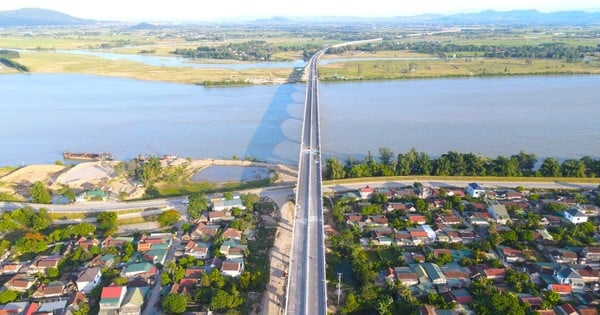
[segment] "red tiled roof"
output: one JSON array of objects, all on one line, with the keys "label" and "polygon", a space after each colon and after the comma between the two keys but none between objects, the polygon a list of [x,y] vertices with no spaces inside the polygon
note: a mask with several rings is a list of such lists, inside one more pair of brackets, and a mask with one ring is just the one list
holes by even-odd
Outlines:
[{"label": "red tiled roof", "polygon": [[228,238],[241,238],[242,236],[242,232],[236,229],[231,228],[227,228],[222,234],[223,237]]},{"label": "red tiled roof", "polygon": [[411,237],[416,238],[422,237],[426,237],[428,236],[427,232],[423,231],[410,231],[410,233]]},{"label": "red tiled roof", "polygon": [[374,191],[373,188],[369,187],[371,186],[365,186],[367,187],[360,188],[359,191],[361,192],[368,193],[372,193]]},{"label": "red tiled roof", "polygon": [[222,267],[221,267],[223,271],[237,271],[240,269],[240,265],[238,262],[234,262],[226,261],[222,263]]},{"label": "red tiled roof", "polygon": [[108,298],[120,298],[123,290],[126,287],[120,286],[111,286],[107,287],[102,288],[101,298],[103,299]]},{"label": "red tiled roof", "polygon": [[563,293],[571,293],[572,291],[572,286],[569,284],[551,284],[551,290],[556,292]]},{"label": "red tiled roof", "polygon": [[31,302],[33,303],[30,303],[23,314],[24,315],[30,315],[34,314],[39,308],[40,306],[41,305],[35,302]]},{"label": "red tiled roof", "polygon": [[489,268],[484,270],[483,269],[483,273],[487,276],[485,277],[503,277],[505,274],[506,270],[501,268]]}]

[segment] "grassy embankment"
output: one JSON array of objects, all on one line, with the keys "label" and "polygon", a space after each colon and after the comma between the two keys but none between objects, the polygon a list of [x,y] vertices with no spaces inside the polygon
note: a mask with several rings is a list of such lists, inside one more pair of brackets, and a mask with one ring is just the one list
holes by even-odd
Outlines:
[{"label": "grassy embankment", "polygon": [[[488,58],[484,59],[472,58],[458,58],[444,60],[440,59],[434,60],[387,60],[365,61],[352,61],[336,63],[321,66],[319,72],[320,79],[328,81],[351,80],[374,80],[432,78],[455,77],[533,75],[576,74],[600,74],[600,61],[578,62],[569,63],[563,60],[541,59],[534,59],[529,63],[524,59],[506,59]],[[420,55],[424,57],[432,57],[425,55]]]},{"label": "grassy embankment", "polygon": [[358,184],[360,183],[373,182],[406,181],[412,181],[416,182],[427,181],[436,181],[440,182],[447,181],[458,181],[481,182],[526,182],[536,183],[545,182],[568,183],[577,183],[600,184],[600,178],[580,178],[558,177],[505,177],[483,176],[386,176],[382,177],[353,178],[334,180],[325,180],[322,185]]},{"label": "grassy embankment", "polygon": [[22,52],[19,62],[28,66],[33,73],[75,73],[130,78],[143,80],[172,82],[179,83],[200,84],[207,82],[236,81],[247,81],[253,83],[269,82],[276,80],[285,81],[293,69],[251,69],[238,71],[225,69],[201,69],[174,67],[156,67],[130,61],[122,60],[113,61],[92,56],[84,55],[64,54],[47,51],[41,52]]}]

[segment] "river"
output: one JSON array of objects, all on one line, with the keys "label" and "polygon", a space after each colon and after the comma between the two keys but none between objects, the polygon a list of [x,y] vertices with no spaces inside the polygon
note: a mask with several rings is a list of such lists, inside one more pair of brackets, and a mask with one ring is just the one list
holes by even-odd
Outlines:
[{"label": "river", "polygon": [[[295,163],[297,159],[305,86],[301,84],[217,88],[86,75],[62,74],[14,74],[0,76],[0,89],[2,113],[0,165],[16,165],[36,163],[50,163],[60,159],[62,150],[113,153],[117,159],[131,158],[139,154],[176,154],[183,157],[241,158],[248,156],[274,162]],[[363,154],[370,150],[375,156],[379,147],[386,146],[397,152],[408,151],[412,146],[436,156],[450,150],[479,153],[490,156],[515,154],[522,149],[542,157],[573,158],[589,155],[598,158],[600,151],[600,76],[541,76],[536,77],[484,78],[332,83],[321,84],[322,132],[323,154],[341,157]]]}]

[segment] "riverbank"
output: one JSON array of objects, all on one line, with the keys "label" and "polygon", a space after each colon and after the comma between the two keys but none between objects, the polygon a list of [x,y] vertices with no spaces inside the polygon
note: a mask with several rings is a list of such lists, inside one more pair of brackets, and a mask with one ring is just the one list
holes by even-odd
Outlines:
[{"label": "riverbank", "polygon": [[[319,77],[321,81],[333,82],[338,81],[420,79],[436,78],[488,77],[548,75],[600,74],[600,60],[569,62],[560,59],[460,58],[439,59],[429,55],[399,52],[383,52],[378,54],[327,55],[324,59],[331,63],[319,65]],[[306,80],[293,68],[261,68],[237,70],[232,69],[179,67],[165,65],[155,66],[124,59],[112,60],[90,55],[85,55],[47,51],[22,52],[18,62],[27,66],[31,73],[71,73],[128,78],[140,80],[189,84],[197,84],[207,86],[228,86],[278,84],[293,83]]]},{"label": "riverbank", "polygon": [[600,74],[600,60],[572,62],[568,62],[564,60],[540,59],[463,58],[399,60],[395,59],[367,60],[361,61],[359,57],[353,60],[319,66],[319,76],[321,81],[348,81],[371,80],[391,80],[414,79],[479,77],[531,76],[536,75],[567,75]]},{"label": "riverbank", "polygon": [[[40,181],[53,191],[58,191],[67,187],[79,192],[96,188],[111,192],[110,198],[124,197],[128,199],[141,199],[145,192],[145,188],[134,180],[117,173],[116,168],[120,161],[99,161],[81,163],[71,166],[38,164],[25,166],[18,168],[0,168],[0,192],[16,201],[26,201],[29,197],[29,189],[34,182]],[[166,168],[184,166],[184,171],[177,184],[157,183],[158,187],[174,187],[178,185],[184,186],[191,181],[193,176],[206,168],[213,166],[235,166],[253,168],[263,168],[275,174],[265,182],[271,181],[276,184],[294,183],[298,171],[286,165],[238,160],[210,159],[188,160],[180,158],[169,162],[162,167]]]}]

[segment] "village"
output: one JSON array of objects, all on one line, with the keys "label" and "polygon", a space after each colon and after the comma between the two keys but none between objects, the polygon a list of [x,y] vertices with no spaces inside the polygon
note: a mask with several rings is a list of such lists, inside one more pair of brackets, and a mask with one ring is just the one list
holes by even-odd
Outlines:
[{"label": "village", "polygon": [[[3,217],[5,222],[15,221],[15,228],[23,228],[16,223],[25,220],[24,228],[29,231],[12,246],[8,240],[3,241],[0,263],[0,314],[74,314],[149,314],[170,313],[211,314],[210,309],[217,312],[248,310],[257,302],[268,280],[268,262],[266,253],[273,244],[275,222],[270,215],[276,208],[267,200],[259,200],[257,195],[225,193],[217,196],[190,196],[189,206],[197,206],[199,202],[204,210],[189,220],[180,216],[177,210],[166,211],[171,217],[161,232],[141,231],[125,235],[117,235],[115,226],[107,228],[107,222],[98,215],[97,226],[84,222],[66,227],[37,224],[44,220],[45,211],[34,212],[30,209],[18,209]],[[36,242],[46,241],[38,250]],[[36,225],[42,226],[38,231]]]},{"label": "village", "polygon": [[410,186],[389,187],[363,186],[359,190],[332,195],[324,201],[331,206],[331,220],[325,229],[329,239],[328,267],[329,299],[341,314],[351,314],[369,311],[385,314],[490,314],[486,310],[494,309],[496,314],[598,314],[600,265],[599,226],[598,190],[560,190],[526,189],[522,187],[498,189],[475,183],[462,187],[431,187],[416,183]]}]

